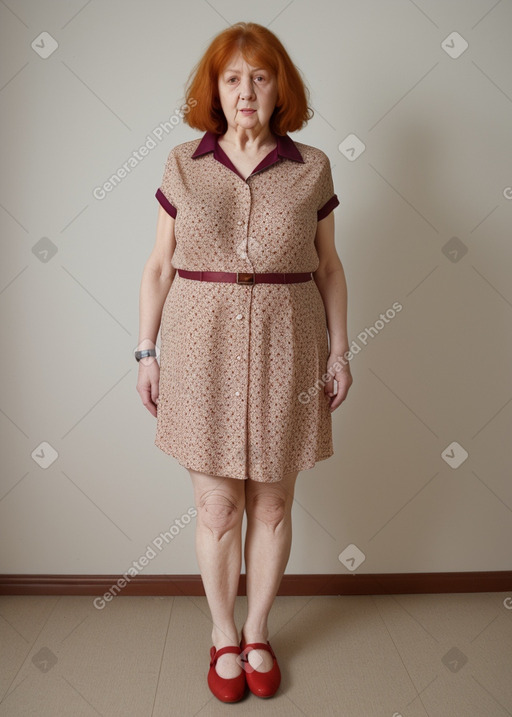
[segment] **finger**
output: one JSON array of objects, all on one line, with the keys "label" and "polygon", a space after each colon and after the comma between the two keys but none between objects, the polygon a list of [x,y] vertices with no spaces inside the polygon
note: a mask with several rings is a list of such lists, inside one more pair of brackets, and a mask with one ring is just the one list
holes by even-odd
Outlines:
[{"label": "finger", "polygon": [[324,393],[329,396],[335,395],[334,394],[334,378],[331,378],[330,380],[326,382],[324,389]]},{"label": "finger", "polygon": [[348,392],[348,388],[346,386],[345,388],[339,387],[336,395],[333,399],[331,403],[331,411],[336,409],[346,398]]},{"label": "finger", "polygon": [[151,396],[151,392],[150,388],[147,384],[145,387],[140,390],[140,394],[141,398],[143,404],[152,415],[156,417],[156,406]]}]

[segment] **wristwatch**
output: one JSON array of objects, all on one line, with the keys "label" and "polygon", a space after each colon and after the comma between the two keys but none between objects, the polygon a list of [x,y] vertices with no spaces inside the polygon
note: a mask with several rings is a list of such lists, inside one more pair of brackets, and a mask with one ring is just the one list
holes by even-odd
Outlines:
[{"label": "wristwatch", "polygon": [[142,358],[151,357],[156,357],[156,350],[154,349],[146,349],[142,350],[136,351],[134,353],[136,361],[139,362]]}]

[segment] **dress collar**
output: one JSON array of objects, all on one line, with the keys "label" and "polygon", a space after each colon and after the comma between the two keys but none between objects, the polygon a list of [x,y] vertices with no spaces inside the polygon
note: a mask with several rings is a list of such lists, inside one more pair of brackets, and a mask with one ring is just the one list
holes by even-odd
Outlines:
[{"label": "dress collar", "polygon": [[[284,158],[299,162],[304,163],[303,157],[292,139],[286,134],[284,135],[275,135],[277,143],[277,147],[273,151],[277,158]],[[223,149],[218,145],[218,139],[220,135],[207,131],[201,140],[198,146],[192,155],[193,159],[213,151],[216,159],[222,160],[219,151]]]}]

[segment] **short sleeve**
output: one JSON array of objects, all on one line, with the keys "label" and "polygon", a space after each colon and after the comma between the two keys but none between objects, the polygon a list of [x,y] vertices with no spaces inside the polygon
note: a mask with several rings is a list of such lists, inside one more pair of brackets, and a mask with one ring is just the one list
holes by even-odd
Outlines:
[{"label": "short sleeve", "polygon": [[171,217],[176,218],[177,214],[177,209],[174,203],[173,196],[173,184],[177,175],[175,164],[175,158],[173,150],[171,150],[168,156],[165,167],[161,185],[156,191],[155,196],[158,201],[163,208]]},{"label": "short sleeve", "polygon": [[328,157],[324,155],[324,162],[319,182],[319,196],[320,194],[319,205],[317,211],[317,220],[319,221],[323,219],[336,207],[340,204],[339,200],[334,191],[334,187],[331,168]]}]

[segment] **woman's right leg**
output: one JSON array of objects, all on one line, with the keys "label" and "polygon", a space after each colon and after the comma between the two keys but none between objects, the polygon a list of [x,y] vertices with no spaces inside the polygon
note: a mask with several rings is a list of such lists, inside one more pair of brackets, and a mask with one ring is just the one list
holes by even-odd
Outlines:
[{"label": "woman's right leg", "polygon": [[[196,522],[196,554],[213,623],[212,632],[212,643],[217,649],[229,645],[238,645],[239,637],[234,618],[234,608],[242,562],[241,530],[245,506],[245,487],[244,480],[209,475],[188,469],[192,480],[197,515]],[[239,675],[242,669],[236,662],[237,656],[233,653],[227,653],[219,658],[216,665],[216,671],[222,677],[228,679]]]}]

